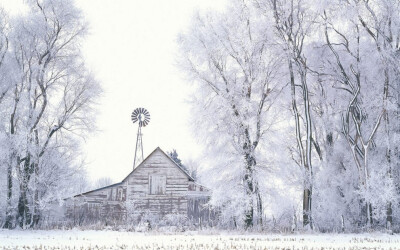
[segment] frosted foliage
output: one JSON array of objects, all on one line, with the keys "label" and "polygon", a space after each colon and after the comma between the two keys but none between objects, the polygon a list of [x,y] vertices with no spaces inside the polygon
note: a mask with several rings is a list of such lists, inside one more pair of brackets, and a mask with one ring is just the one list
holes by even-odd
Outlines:
[{"label": "frosted foliage", "polygon": [[[187,30],[178,37],[179,48],[178,65],[193,89],[191,100],[193,132],[205,149],[199,164],[192,167],[201,183],[210,188],[212,195],[208,205],[219,215],[212,224],[222,228],[286,232],[304,230],[339,232],[353,232],[377,230],[400,231],[400,148],[400,87],[399,80],[400,2],[393,0],[326,1],[284,0],[232,0],[222,12],[196,12]],[[82,160],[78,157],[81,140],[93,126],[95,98],[101,93],[98,84],[86,68],[80,53],[80,44],[87,31],[83,16],[72,1],[28,1],[29,11],[22,16],[9,19],[4,11],[0,11],[0,149],[0,225],[9,228],[39,226],[45,220],[53,221],[54,205],[62,203],[62,198],[87,188]],[[130,217],[135,206],[127,202],[128,221],[149,227],[157,221],[145,210],[140,217]],[[170,217],[162,223],[169,224],[176,220],[180,225],[183,218]],[[160,178],[158,192],[164,194]]]},{"label": "frosted foliage", "polygon": [[[399,99],[400,95],[399,72],[400,7],[398,1],[319,1],[256,0],[252,1],[231,1],[224,12],[197,13],[187,32],[179,36],[180,49],[179,66],[195,89],[192,101],[194,131],[206,146],[204,157],[206,161],[199,174],[214,191],[210,203],[221,211],[221,225],[248,228],[249,211],[254,208],[253,224],[262,228],[299,230],[303,221],[304,228],[325,231],[354,231],[384,228],[391,230],[399,230],[398,224],[400,220],[399,201]],[[307,190],[310,196],[303,196]]]},{"label": "frosted foliage", "polygon": [[24,2],[28,7],[27,13],[9,20],[6,15],[1,15],[0,28],[0,72],[10,72],[6,74],[1,74],[0,83],[0,142],[2,150],[0,154],[1,194],[4,198],[0,204],[2,213],[0,219],[0,225],[9,228],[18,226],[24,228],[37,226],[44,220],[49,220],[50,210],[57,204],[62,204],[63,199],[81,190],[85,185],[84,163],[80,156],[80,143],[87,132],[93,129],[95,99],[102,90],[86,68],[80,50],[80,45],[86,33],[86,25],[80,11],[75,6],[73,1],[29,1]]},{"label": "frosted foliage", "polygon": [[[239,1],[235,2],[224,14],[214,13],[197,14],[188,34],[182,35],[179,40],[182,51],[180,62],[181,67],[187,74],[189,80],[193,81],[197,94],[192,96],[195,129],[201,136],[209,149],[206,154],[212,168],[204,170],[207,176],[219,176],[209,181],[213,190],[212,205],[223,208],[222,222],[246,228],[255,221],[259,224],[262,219],[262,208],[256,208],[256,203],[261,203],[262,196],[260,190],[263,182],[259,182],[257,172],[263,168],[269,169],[271,163],[258,158],[263,146],[268,148],[268,137],[279,124],[284,123],[283,118],[272,106],[283,91],[277,80],[279,73],[280,60],[268,44],[274,42],[269,40],[269,28],[253,12],[252,8]],[[249,213],[256,213],[256,209],[259,214],[249,219]],[[225,188],[227,184],[233,191],[226,193]],[[259,32],[261,29],[268,32]]]}]

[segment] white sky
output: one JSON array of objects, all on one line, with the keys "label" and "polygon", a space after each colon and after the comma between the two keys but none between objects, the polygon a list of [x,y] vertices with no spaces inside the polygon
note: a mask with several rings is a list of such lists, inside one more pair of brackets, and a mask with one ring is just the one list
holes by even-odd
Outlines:
[{"label": "white sky", "polygon": [[[138,107],[145,107],[151,114],[151,120],[148,126],[142,129],[144,150],[145,157],[158,146],[167,151],[175,148],[183,161],[199,157],[202,148],[198,143],[191,131],[188,105],[186,101],[191,92],[189,84],[184,82],[182,73],[175,67],[175,56],[178,51],[175,41],[177,34],[185,29],[190,22],[191,17],[196,9],[223,9],[227,0],[77,0],[77,4],[82,9],[87,20],[90,24],[90,33],[83,45],[83,51],[88,66],[94,73],[104,89],[104,93],[99,103],[99,114],[96,123],[99,131],[88,139],[83,149],[88,161],[88,173],[92,180],[105,176],[111,177],[115,181],[121,181],[132,169],[136,139],[137,124],[132,124],[130,117],[132,111]],[[18,13],[23,6],[23,0],[0,0],[0,4],[14,14]]]}]

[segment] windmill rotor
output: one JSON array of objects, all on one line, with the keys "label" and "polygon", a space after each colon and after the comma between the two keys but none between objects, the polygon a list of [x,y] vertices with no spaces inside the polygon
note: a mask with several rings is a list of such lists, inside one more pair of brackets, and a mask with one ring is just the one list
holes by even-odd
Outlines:
[{"label": "windmill rotor", "polygon": [[138,122],[140,127],[144,127],[149,124],[150,118],[150,113],[144,108],[137,108],[132,112],[131,117],[133,123],[134,123]]}]

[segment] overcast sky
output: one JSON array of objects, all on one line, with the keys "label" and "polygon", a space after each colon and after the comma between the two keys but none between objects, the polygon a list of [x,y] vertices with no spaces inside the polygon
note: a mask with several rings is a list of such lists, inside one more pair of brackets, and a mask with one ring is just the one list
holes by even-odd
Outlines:
[{"label": "overcast sky", "polygon": [[[138,107],[144,107],[151,113],[151,120],[149,125],[142,130],[145,157],[158,146],[167,151],[175,148],[183,161],[198,158],[202,147],[198,143],[193,134],[190,126],[189,108],[186,102],[191,92],[189,84],[184,81],[182,73],[175,67],[175,60],[177,51],[176,38],[179,32],[184,31],[196,9],[213,9],[222,10],[227,0],[80,0],[76,3],[83,11],[86,18],[90,25],[90,33],[83,45],[83,52],[88,66],[94,73],[104,89],[104,93],[98,105],[99,114],[96,123],[99,131],[88,138],[83,150],[88,162],[88,174],[92,180],[105,176],[111,177],[115,181],[120,181],[132,170],[136,139],[137,125],[132,123],[130,119],[131,112]],[[14,14],[19,13],[23,5],[23,0],[0,0],[5,7]]]}]

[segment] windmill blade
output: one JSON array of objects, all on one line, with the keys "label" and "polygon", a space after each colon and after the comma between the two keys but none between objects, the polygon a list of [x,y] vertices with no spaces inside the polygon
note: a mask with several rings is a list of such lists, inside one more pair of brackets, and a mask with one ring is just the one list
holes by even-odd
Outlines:
[{"label": "windmill blade", "polygon": [[149,125],[148,124],[150,120],[150,113],[144,108],[141,107],[137,108],[132,112],[131,117],[133,123],[139,122],[139,126],[143,127],[147,125]]}]

